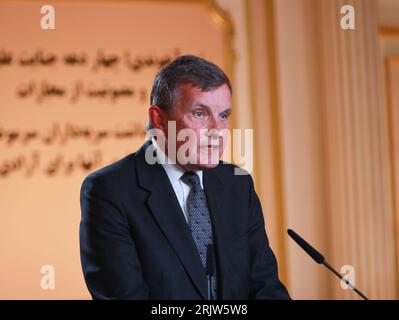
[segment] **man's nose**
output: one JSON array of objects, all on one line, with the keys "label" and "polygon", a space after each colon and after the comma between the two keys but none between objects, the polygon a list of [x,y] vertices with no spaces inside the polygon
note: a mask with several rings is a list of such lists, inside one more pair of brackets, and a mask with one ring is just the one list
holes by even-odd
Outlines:
[{"label": "man's nose", "polygon": [[213,118],[208,125],[207,131],[206,134],[209,138],[213,139],[217,139],[222,136],[221,135],[222,126],[221,122],[216,120]]},{"label": "man's nose", "polygon": [[222,129],[223,128],[222,125],[223,127],[222,121],[220,121],[214,117],[211,117],[211,118],[208,125],[208,129],[211,130],[213,129],[218,131]]}]

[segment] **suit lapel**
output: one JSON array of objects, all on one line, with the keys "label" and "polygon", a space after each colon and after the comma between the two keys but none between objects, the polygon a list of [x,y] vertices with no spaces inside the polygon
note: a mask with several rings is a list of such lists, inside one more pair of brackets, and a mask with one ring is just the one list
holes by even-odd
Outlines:
[{"label": "suit lapel", "polygon": [[151,143],[147,143],[136,153],[137,161],[137,175],[141,186],[149,192],[147,203],[154,218],[175,251],[180,260],[202,297],[206,300],[207,294],[207,284],[206,275],[189,228],[177,199],[175,193],[166,173],[160,164],[149,165],[145,159],[145,154],[146,148],[152,148],[148,151],[154,150]]}]

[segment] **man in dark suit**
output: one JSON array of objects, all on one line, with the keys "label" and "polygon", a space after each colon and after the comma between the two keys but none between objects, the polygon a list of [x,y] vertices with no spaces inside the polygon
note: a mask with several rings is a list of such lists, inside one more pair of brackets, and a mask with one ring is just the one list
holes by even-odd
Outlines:
[{"label": "man in dark suit", "polygon": [[261,206],[250,174],[238,174],[235,166],[219,161],[225,146],[225,135],[231,110],[231,84],[224,72],[212,63],[194,56],[181,56],[164,68],[156,75],[151,94],[151,105],[149,109],[149,121],[152,137],[138,151],[106,167],[91,174],[84,180],[81,191],[82,220],[80,226],[81,259],[85,280],[92,297],[96,299],[289,299],[288,292],[278,277],[277,263],[267,239]]}]

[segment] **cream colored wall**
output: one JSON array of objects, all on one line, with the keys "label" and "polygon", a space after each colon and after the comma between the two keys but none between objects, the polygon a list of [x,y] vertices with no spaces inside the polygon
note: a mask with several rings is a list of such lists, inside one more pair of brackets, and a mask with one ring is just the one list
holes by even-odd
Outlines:
[{"label": "cream colored wall", "polygon": [[[281,0],[276,2],[276,24],[278,83],[280,101],[282,158],[286,227],[294,229],[322,252],[327,252],[327,234],[323,169],[323,156],[322,111],[320,107],[322,90],[320,81],[318,47],[314,44],[318,43],[317,20],[314,1],[299,1]],[[304,253],[291,239],[287,244],[287,267],[292,294],[294,298],[306,299],[327,298],[328,284],[325,275],[325,271]]]},{"label": "cream colored wall", "polygon": [[252,128],[252,114],[250,106],[250,85],[249,62],[249,54],[246,24],[245,5],[245,0],[216,0],[215,2],[224,10],[225,10],[233,23],[234,33],[233,41],[234,71],[234,102],[237,107],[234,111],[235,127],[238,128]]},{"label": "cream colored wall", "polygon": [[[399,195],[399,163],[398,142],[399,133],[398,120],[399,101],[397,95],[399,91],[399,70],[398,66],[399,56],[399,2],[394,0],[379,0],[378,4],[379,10],[378,21],[381,28],[380,33],[380,55],[384,61],[385,70],[384,85],[384,102],[387,107],[388,113],[390,117],[389,121],[391,144],[391,149],[392,161],[391,165],[393,178],[392,180],[393,186],[395,223],[392,225],[395,230],[396,244],[396,273],[399,274],[399,237],[398,233],[399,227],[399,207],[398,203]],[[395,277],[397,285],[396,290],[398,296],[399,294],[399,277]]]},{"label": "cream colored wall", "polygon": [[254,128],[254,170],[253,175],[255,180],[257,191],[261,201],[266,221],[266,227],[271,245],[275,252],[280,265],[279,268],[282,279],[287,283],[285,256],[285,242],[286,236],[284,228],[280,185],[281,179],[279,172],[280,168],[277,118],[278,114],[274,102],[275,95],[274,88],[275,83],[273,77],[274,68],[273,59],[274,45],[272,39],[273,27],[267,16],[274,17],[270,11],[272,1],[257,0],[253,1],[237,0],[218,0],[217,2],[231,17],[234,27],[234,51],[235,60],[234,85],[235,119],[239,128]]},{"label": "cream colored wall", "polygon": [[[240,115],[239,119],[241,127],[253,127],[255,136],[255,174],[257,190],[263,206],[270,242],[279,260],[281,275],[294,298],[307,299],[327,298],[328,280],[325,276],[325,271],[304,255],[302,251],[287,238],[286,227],[292,227],[318,246],[321,250],[325,249],[325,230],[319,226],[323,223],[323,191],[320,187],[321,183],[322,142],[320,136],[320,113],[318,109],[318,90],[313,90],[318,84],[317,74],[311,71],[315,66],[309,58],[309,54],[315,57],[317,53],[311,43],[317,40],[317,36],[312,30],[312,23],[315,19],[311,1],[272,1],[256,0],[244,2],[238,1],[217,1],[231,15],[235,30],[235,78],[236,110]],[[291,32],[296,32],[300,35],[292,39]]]},{"label": "cream colored wall", "polygon": [[[346,263],[355,267],[357,284],[373,299],[398,297],[395,257],[395,239],[388,133],[388,117],[383,99],[382,62],[379,52],[378,29],[382,21],[399,21],[392,13],[393,1],[348,1],[356,8],[357,30],[351,33],[339,29],[339,9],[346,1],[289,0],[265,1],[250,0],[248,4],[249,68],[251,87],[250,100],[254,116],[256,171],[257,188],[263,204],[270,238],[279,258],[284,278],[294,298],[303,299],[337,298],[344,299],[357,299],[356,294],[341,289],[339,281],[323,267],[317,265],[285,235],[285,228],[290,227],[297,231],[324,253],[327,258],[338,270]],[[268,15],[264,8],[274,6],[273,15]]]},{"label": "cream colored wall", "polygon": [[378,2],[378,16],[379,24],[383,26],[399,26],[399,1],[395,0],[377,0]]},{"label": "cream colored wall", "polygon": [[279,103],[277,92],[275,54],[275,46],[274,35],[275,31],[273,10],[273,1],[255,0],[250,2],[247,6],[247,14],[250,19],[247,32],[250,45],[251,57],[250,61],[251,87],[251,105],[254,110],[253,123],[255,130],[255,171],[258,195],[262,201],[266,223],[266,227],[271,245],[278,259],[280,276],[286,285],[288,285],[286,252],[285,248],[287,237],[285,229],[281,166],[282,158],[280,147],[280,111],[278,107]]}]

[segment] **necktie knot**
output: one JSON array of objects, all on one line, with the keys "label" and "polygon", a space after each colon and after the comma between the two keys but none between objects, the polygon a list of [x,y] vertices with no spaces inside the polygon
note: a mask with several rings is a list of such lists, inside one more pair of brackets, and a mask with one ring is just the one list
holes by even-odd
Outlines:
[{"label": "necktie knot", "polygon": [[194,172],[192,171],[186,171],[181,178],[182,181],[186,184],[193,188],[195,190],[200,190],[201,188],[199,176]]}]

